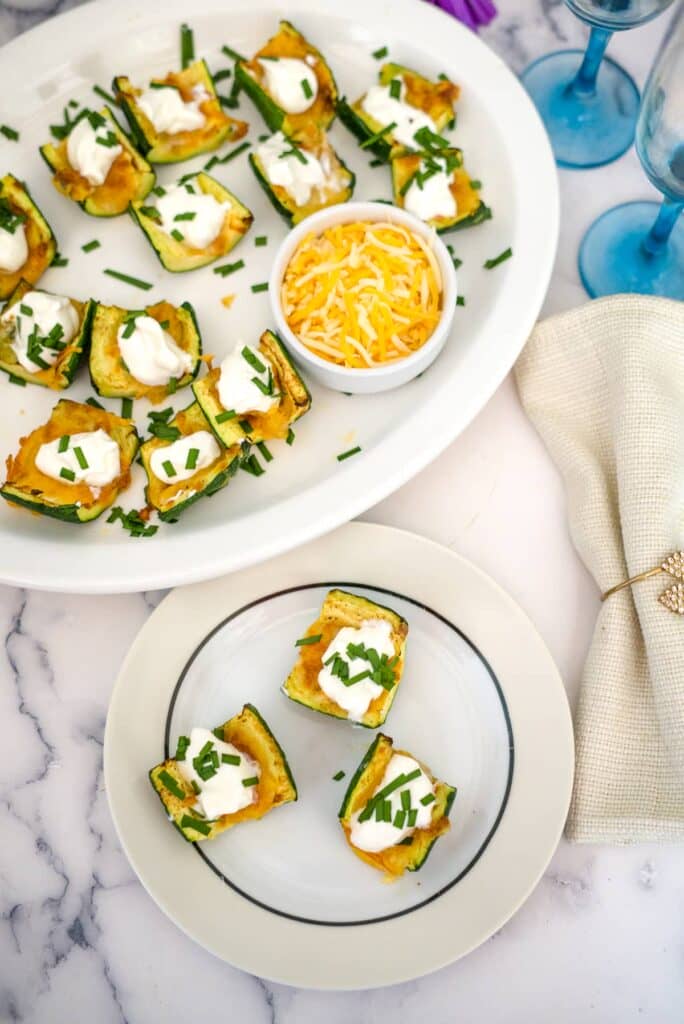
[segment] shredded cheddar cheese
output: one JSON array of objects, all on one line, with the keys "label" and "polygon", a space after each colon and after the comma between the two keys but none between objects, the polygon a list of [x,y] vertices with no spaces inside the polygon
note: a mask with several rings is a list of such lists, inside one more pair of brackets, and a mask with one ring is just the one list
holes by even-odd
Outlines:
[{"label": "shredded cheddar cheese", "polygon": [[308,235],[296,249],[286,269],[281,288],[281,302],[286,321],[299,340],[314,353],[331,362],[353,368],[365,368],[397,361],[422,347],[432,334],[440,319],[442,306],[442,284],[439,266],[430,246],[418,235],[403,226],[386,222],[356,222],[331,226],[318,236]]},{"label": "shredded cheddar cheese", "polygon": [[221,298],[222,305],[226,308],[230,308],[235,300],[236,296],[235,294],[228,294]]}]

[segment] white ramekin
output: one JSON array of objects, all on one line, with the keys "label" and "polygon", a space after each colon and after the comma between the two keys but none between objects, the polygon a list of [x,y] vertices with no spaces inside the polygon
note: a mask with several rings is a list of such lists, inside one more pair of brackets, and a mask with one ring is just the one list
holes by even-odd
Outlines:
[{"label": "white ramekin", "polygon": [[[403,385],[424,371],[435,359],[446,342],[455,312],[457,294],[457,278],[453,263],[446,247],[433,228],[400,208],[382,203],[358,201],[342,204],[324,209],[311,215],[289,232],[277,251],[269,281],[269,295],[277,330],[291,354],[312,378],[326,387],[348,393],[367,394],[382,392]],[[385,366],[359,369],[338,366],[314,354],[296,336],[288,325],[283,314],[280,297],[282,280],[287,266],[295,250],[304,237],[312,233],[316,234],[333,225],[354,221],[386,221],[407,227],[423,238],[431,247],[441,271],[443,292],[442,315],[432,335],[420,349],[403,359]]]}]

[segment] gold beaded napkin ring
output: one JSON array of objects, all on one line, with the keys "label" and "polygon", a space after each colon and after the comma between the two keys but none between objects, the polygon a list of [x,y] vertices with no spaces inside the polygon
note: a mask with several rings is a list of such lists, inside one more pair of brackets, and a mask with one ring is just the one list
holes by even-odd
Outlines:
[{"label": "gold beaded napkin ring", "polygon": [[659,595],[658,600],[665,608],[679,615],[684,615],[684,551],[678,551],[666,557],[662,563],[654,568],[634,576],[620,583],[606,591],[600,600],[604,601],[613,594],[638,582],[664,572],[677,581]]}]

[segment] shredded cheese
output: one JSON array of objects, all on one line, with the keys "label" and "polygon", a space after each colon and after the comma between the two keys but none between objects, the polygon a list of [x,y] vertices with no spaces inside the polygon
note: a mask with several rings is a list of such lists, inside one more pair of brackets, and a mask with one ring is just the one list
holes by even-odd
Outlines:
[{"label": "shredded cheese", "polygon": [[442,282],[438,263],[429,245],[418,235],[403,226],[384,222],[358,222],[334,225],[317,236],[310,234],[297,247],[285,271],[281,288],[281,303],[286,321],[299,340],[316,354],[336,364],[354,368],[366,368],[404,358],[424,345],[440,320],[442,305]]},{"label": "shredded cheese", "polygon": [[236,296],[235,294],[228,294],[221,298],[222,305],[226,308],[230,308],[235,300]]}]

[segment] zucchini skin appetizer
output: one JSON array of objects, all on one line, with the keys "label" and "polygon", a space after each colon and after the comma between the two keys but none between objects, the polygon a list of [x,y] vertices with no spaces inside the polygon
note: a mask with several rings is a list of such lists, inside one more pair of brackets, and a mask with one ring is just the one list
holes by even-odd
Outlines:
[{"label": "zucchini skin appetizer", "polygon": [[[462,151],[454,148],[445,148],[426,158],[442,166],[448,166],[445,161],[454,161],[457,165],[450,174],[449,189],[455,202],[456,210],[453,216],[436,216],[427,218],[426,223],[430,224],[440,234],[478,225],[490,219],[492,215],[491,209],[481,199],[479,191],[462,165]],[[391,158],[391,166],[394,203],[401,208],[406,208],[406,194],[416,176],[420,174],[425,164],[425,158],[421,153],[400,152]]]},{"label": "zucchini skin appetizer", "polygon": [[[208,438],[215,447],[215,458],[208,465],[200,466],[191,475],[187,476],[187,463],[193,461],[192,452],[196,452],[195,458],[197,462],[201,447],[189,448],[187,457],[182,460],[180,471],[185,477],[179,481],[172,478],[179,476],[179,467],[168,460],[173,453],[175,441],[185,439],[190,443],[199,436],[206,444],[209,426],[197,402],[193,402],[190,406],[180,411],[170,420],[165,429],[165,439],[153,436],[143,443],[140,450],[140,459],[147,476],[145,495],[148,506],[156,510],[161,521],[174,522],[191,506],[203,497],[209,497],[227,485],[238,470],[242,456],[242,447],[238,445],[228,449],[218,445],[210,432]],[[157,463],[172,469],[171,475],[162,468],[161,472],[166,479],[154,473]]]},{"label": "zucchini skin appetizer", "polygon": [[[117,496],[130,483],[130,469],[138,449],[139,439],[133,422],[92,406],[62,399],[55,406],[48,421],[20,440],[19,453],[7,458],[7,479],[0,489],[0,493],[5,500],[34,512],[75,524],[90,522],[112,505]],[[61,479],[55,479],[41,472],[35,464],[42,446],[68,439],[73,435],[102,431],[119,447],[119,471],[110,482],[95,487],[73,480],[73,473]]]},{"label": "zucchini skin appetizer", "polygon": [[[213,732],[218,742],[231,744],[238,753],[226,755],[231,759],[247,756],[260,770],[258,777],[245,779],[243,785],[252,784],[255,799],[236,812],[220,814],[211,819],[198,813],[197,807],[198,797],[191,783],[190,758],[185,757],[190,747],[188,736],[180,739],[176,758],[168,759],[150,770],[149,779],[174,825],[187,841],[192,843],[214,838],[233,826],[262,818],[276,807],[297,800],[297,788],[285,755],[264,719],[253,705],[245,704],[240,714],[230,719]],[[199,762],[200,777],[215,778],[216,772],[209,774],[212,769],[203,770],[204,764]],[[226,768],[238,768],[233,759]],[[212,751],[207,749],[205,756],[210,762]],[[220,761],[221,768],[227,763]]]},{"label": "zucchini skin appetizer", "polygon": [[204,117],[204,124],[198,128],[173,132],[159,131],[138,102],[144,90],[135,88],[126,76],[115,77],[112,84],[113,91],[128,121],[133,136],[139,149],[151,164],[166,164],[180,162],[217,148],[226,141],[235,141],[243,137],[248,129],[247,123],[228,117],[222,110],[211,74],[205,61],[200,59],[179,72],[169,72],[163,79],[154,79],[154,87],[168,86],[177,90],[184,103],[192,103],[200,89],[199,109]]},{"label": "zucchini skin appetizer", "polygon": [[[283,686],[283,693],[292,700],[314,711],[374,729],[383,724],[391,708],[402,677],[408,624],[403,618],[392,610],[360,596],[339,590],[331,590],[324,600],[319,617],[306,631],[299,643],[299,658]],[[368,657],[351,653],[348,643],[369,649],[378,644]],[[350,707],[341,706],[331,692],[347,703]],[[347,682],[357,674],[359,680],[356,684]],[[375,641],[363,640],[367,635],[376,637]],[[341,682],[336,685],[331,677],[337,676]],[[377,663],[382,667],[379,674],[375,673]],[[381,641],[386,647],[385,651],[379,650]],[[336,652],[329,653],[336,646],[340,649]],[[342,663],[337,667],[338,655]],[[320,678],[325,674],[326,683]]]},{"label": "zucchini skin appetizer", "polygon": [[[77,204],[87,213],[96,217],[113,217],[125,213],[133,200],[144,200],[154,185],[156,176],[149,164],[134,148],[120,127],[109,107],[105,106],[99,112],[85,111],[77,118],[68,136],[56,145],[48,143],[40,147],[40,152],[47,165],[53,172],[53,184],[60,193]],[[111,164],[102,183],[95,184],[69,161],[69,139],[74,131],[82,131],[78,126],[83,119],[89,119],[91,126],[99,126],[100,133],[104,132],[120,150]],[[107,147],[101,147],[106,153]]]},{"label": "zucchini skin appetizer", "polygon": [[22,279],[32,284],[36,283],[55,258],[57,251],[57,243],[52,229],[31,196],[26,185],[7,173],[0,181],[0,233],[7,234],[18,240],[25,239],[25,258],[21,264],[13,268],[0,266],[0,301],[7,299],[14,291]]},{"label": "zucchini skin appetizer", "polygon": [[[338,92],[333,73],[320,52],[288,21],[282,19],[277,33],[264,44],[249,61],[237,61],[235,68],[236,81],[256,105],[269,128],[274,132],[281,130],[284,134],[302,141],[316,137],[320,131],[328,128],[335,117]],[[263,60],[293,60],[305,63],[311,71],[300,69],[309,81],[306,91],[300,94],[295,90],[295,102],[288,105],[304,109],[288,110],[268,86],[268,70],[263,67]],[[296,88],[302,90],[300,73],[297,78]]]},{"label": "zucchini skin appetizer", "polygon": [[254,443],[278,439],[286,439],[293,424],[311,408],[311,395],[275,332],[268,330],[261,335],[257,352],[266,357],[268,365],[272,372],[272,390],[279,395],[279,401],[267,412],[246,412],[237,414],[232,410],[224,407],[219,396],[223,368],[217,367],[192,385],[195,397],[216,436],[228,448],[244,442]]},{"label": "zucchini skin appetizer", "polygon": [[75,299],[68,299],[78,319],[78,327],[75,333],[62,347],[54,363],[43,368],[36,364],[36,370],[29,370],[20,362],[13,346],[17,327],[7,322],[7,315],[11,309],[21,318],[20,307],[26,304],[21,301],[34,290],[29,282],[22,280],[13,291],[0,315],[0,368],[10,375],[30,383],[56,390],[64,390],[72,383],[84,352],[89,347],[92,320],[95,304],[92,299],[82,303]]},{"label": "zucchini skin appetizer", "polygon": [[[253,222],[253,216],[250,210],[242,204],[238,198],[207,173],[199,172],[195,178],[184,184],[198,190],[201,195],[211,197],[215,202],[226,206],[223,220],[217,232],[208,244],[201,247],[191,244],[184,236],[180,226],[174,226],[172,234],[164,230],[158,207],[138,201],[131,203],[130,210],[132,217],[142,230],[165,269],[175,273],[193,271],[229,254],[248,232]],[[177,195],[179,186],[173,186],[173,196]],[[166,193],[162,190],[162,199]]]},{"label": "zucchini skin appetizer", "polygon": [[[202,343],[195,312],[191,304],[185,301],[178,308],[165,300],[138,311],[128,311],[119,307],[95,304],[92,323],[89,366],[92,385],[102,397],[146,398],[154,404],[161,402],[170,394],[190,384],[200,370]],[[190,365],[189,369],[165,384],[149,384],[133,375],[134,363],[129,368],[122,356],[122,347],[127,334],[134,343],[139,316],[151,319],[162,325],[162,334],[168,336]]]},{"label": "zucchini skin appetizer", "polygon": [[[395,880],[406,871],[417,872],[425,863],[438,838],[450,830],[449,816],[456,794],[456,788],[435,779],[427,767],[404,751],[394,750],[392,738],[380,733],[374,740],[350,781],[339,812],[340,823],[349,846],[362,861],[383,872],[387,880]],[[385,816],[381,834],[386,835],[396,829],[396,836],[408,835],[379,850],[361,848],[353,843],[353,838],[359,841],[358,822],[366,818],[373,828],[373,820],[382,819],[378,805],[382,800],[389,801],[391,818]],[[401,759],[402,767],[420,769],[403,775],[404,785],[382,786],[386,772],[394,757]],[[426,795],[416,800],[413,810],[404,810],[411,800],[405,802],[402,798],[410,783],[410,775],[421,776],[422,785],[417,792],[426,791]],[[424,821],[422,825],[408,826],[412,812],[414,823],[420,814]],[[371,842],[366,846],[379,845]],[[384,789],[387,796],[381,797]]]}]

